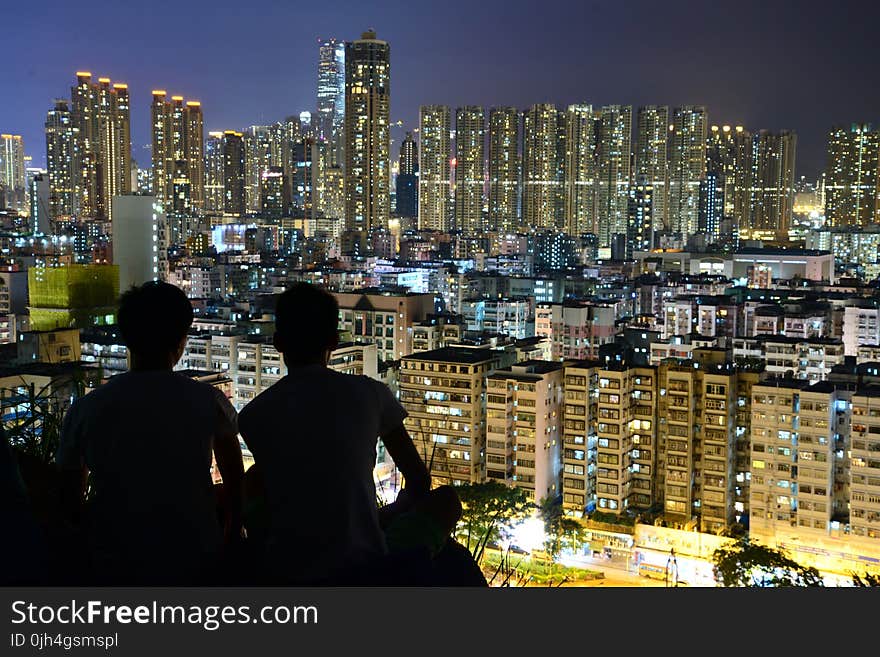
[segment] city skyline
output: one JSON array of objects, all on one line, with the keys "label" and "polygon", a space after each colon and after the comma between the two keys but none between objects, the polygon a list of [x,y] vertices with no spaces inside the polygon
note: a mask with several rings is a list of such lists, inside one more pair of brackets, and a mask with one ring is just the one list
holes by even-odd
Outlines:
[{"label": "city skyline", "polygon": [[[181,9],[181,26],[163,21],[161,31],[175,48],[159,48],[150,40],[146,59],[144,37],[157,20],[127,7],[102,15],[102,3],[91,3],[89,26],[77,31],[83,13],[58,6],[35,17],[22,7],[10,12],[22,27],[11,36],[10,48],[42,46],[26,67],[12,71],[11,85],[17,89],[17,102],[0,107],[2,131],[22,135],[33,166],[45,167],[43,122],[54,98],[64,97],[72,67],[127,83],[131,89],[133,158],[143,167],[150,161],[150,91],[158,87],[203,102],[206,132],[271,123],[304,110],[316,112],[318,45],[324,39],[354,40],[369,26],[394,47],[395,92],[391,107],[391,122],[403,122],[393,135],[397,147],[405,131],[416,129],[420,104],[490,107],[511,105],[522,111],[535,104],[632,105],[706,106],[709,124],[744,125],[750,132],[791,130],[798,134],[798,177],[816,178],[823,171],[828,133],[834,125],[876,122],[879,91],[867,82],[872,74],[870,59],[857,56],[867,43],[873,8],[860,8],[858,24],[845,22],[845,13],[820,16],[813,3],[742,6],[735,17],[721,9],[674,6],[657,15],[644,3],[630,3],[625,7],[571,7],[565,21],[537,33],[536,48],[522,48],[521,26],[540,25],[540,8],[508,5],[518,20],[491,37],[474,29],[496,9],[493,3],[476,10],[474,24],[457,25],[454,42],[443,29],[417,35],[406,29],[404,19],[416,16],[444,25],[456,13],[414,7],[409,14],[356,7],[331,17],[316,10],[295,10],[313,36],[296,40],[271,38],[294,12],[278,6],[262,9],[259,34],[242,36],[246,57],[218,48],[215,35],[229,29],[229,15],[197,3]],[[102,32],[102,39],[85,39],[113,20],[138,21],[139,31]],[[691,46],[668,52],[664,44],[686,36]],[[479,48],[491,53],[464,67],[468,52]],[[181,38],[190,16],[200,28]],[[790,27],[781,33],[772,28],[781,22]],[[52,39],[61,30],[69,30],[64,39]],[[224,3],[211,3],[211,8],[222,9]]]}]

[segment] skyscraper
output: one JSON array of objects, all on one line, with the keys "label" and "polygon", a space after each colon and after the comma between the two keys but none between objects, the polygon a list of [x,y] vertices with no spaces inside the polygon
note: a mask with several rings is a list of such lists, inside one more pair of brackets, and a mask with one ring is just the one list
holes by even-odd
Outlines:
[{"label": "skyscraper", "polygon": [[50,188],[49,197],[49,211],[52,219],[62,216],[69,217],[78,213],[78,198],[75,192],[75,181],[79,167],[79,150],[78,129],[73,125],[67,100],[56,100],[54,109],[48,111],[45,125],[47,156],[47,168]]},{"label": "skyscraper", "polygon": [[205,142],[205,211],[211,213],[222,213],[224,208],[224,132],[209,132]]},{"label": "skyscraper", "polygon": [[152,95],[152,183],[153,195],[166,213],[173,212],[173,193],[174,179],[186,178],[189,188],[190,212],[201,212],[205,205],[204,182],[205,178],[204,157],[203,117],[200,103],[196,101],[184,102],[183,96],[173,96],[167,101],[165,90],[153,90]]},{"label": "skyscraper", "polygon": [[419,176],[418,229],[449,231],[449,217],[447,205],[450,199],[450,110],[449,106],[433,105],[425,105],[420,108],[420,119]]},{"label": "skyscraper", "polygon": [[794,175],[797,137],[795,133],[788,131],[777,133],[762,130],[753,136],[751,199],[751,212],[750,229],[755,230],[774,231],[781,238],[788,238],[787,232],[790,227],[794,196]]},{"label": "skyscraper", "polygon": [[319,50],[317,104],[317,135],[319,140],[327,144],[328,166],[339,167],[344,165],[343,144],[345,109],[345,44],[337,39],[320,41]]},{"label": "skyscraper", "polygon": [[223,209],[224,213],[240,217],[246,215],[245,186],[245,152],[243,134],[232,130],[228,130],[223,133],[223,168],[224,202]]},{"label": "skyscraper", "polygon": [[625,259],[632,259],[634,251],[646,251],[653,248],[654,238],[654,229],[657,224],[653,217],[654,188],[647,175],[637,175],[634,184],[629,188],[628,199]]},{"label": "skyscraper", "polygon": [[594,115],[592,105],[570,105],[565,116],[565,149],[566,153],[564,165],[565,178],[564,193],[564,226],[567,233],[573,236],[595,231],[595,200],[596,164],[595,155],[596,141]]},{"label": "skyscraper", "polygon": [[741,126],[718,126],[712,125],[707,138],[706,173],[715,173],[723,179],[724,217],[731,219],[736,229],[748,229],[751,224],[750,212],[751,202],[752,167],[752,138],[750,133]]},{"label": "skyscraper", "polygon": [[853,124],[849,127],[835,127],[829,132],[825,178],[825,214],[827,223],[833,226],[861,226],[872,223],[880,223],[880,186],[878,182],[878,157],[880,153],[880,133],[869,124]]},{"label": "skyscraper", "polygon": [[277,219],[285,215],[290,202],[282,167],[272,166],[262,174],[261,189],[261,212],[264,217]]},{"label": "skyscraper", "polygon": [[77,72],[77,84],[71,90],[72,111],[71,116],[73,125],[78,131],[79,150],[78,165],[74,182],[78,200],[76,208],[80,216],[107,220],[112,219],[112,206],[110,202],[113,196],[128,194],[131,190],[131,159],[129,95],[126,83],[111,84],[110,78],[100,77],[97,83],[93,83],[89,72]]},{"label": "skyscraper", "polygon": [[374,31],[366,31],[360,40],[346,43],[345,56],[345,176],[346,200],[345,229],[367,232],[372,228],[387,226],[390,212],[390,48],[388,43],[377,39]]},{"label": "skyscraper", "polygon": [[670,125],[669,146],[669,162],[668,223],[670,229],[676,233],[687,234],[695,232],[698,224],[699,192],[699,185],[705,174],[706,158],[707,114],[704,106],[682,106],[674,109]]},{"label": "skyscraper", "polygon": [[612,236],[616,234],[625,234],[628,220],[628,188],[631,171],[631,138],[632,106],[611,105],[602,107],[599,111],[599,133],[597,137],[597,167],[598,171],[597,190],[597,217],[599,245],[603,247],[610,246]]},{"label": "skyscraper", "polygon": [[485,229],[483,218],[483,204],[485,180],[485,159],[484,155],[485,129],[485,115],[482,107],[467,106],[458,109],[456,113],[455,220],[455,227],[468,235],[477,235]]},{"label": "skyscraper", "polygon": [[562,228],[563,198],[562,194],[563,180],[562,174],[564,157],[564,117],[553,104],[535,104],[524,113],[523,126],[522,219],[525,225],[543,228]]},{"label": "skyscraper", "polygon": [[698,230],[707,234],[708,242],[713,243],[719,240],[721,224],[724,214],[725,196],[724,175],[710,170],[699,184]]},{"label": "skyscraper", "polygon": [[416,219],[418,215],[418,148],[412,137],[412,133],[407,132],[400,148],[399,170],[396,180],[396,203],[395,212],[398,217],[412,219]]},{"label": "skyscraper", "polygon": [[652,189],[652,200],[654,229],[659,230],[667,229],[667,201],[668,179],[667,156],[667,140],[669,133],[669,110],[667,106],[643,106],[638,109],[637,118],[637,141],[635,157],[635,177],[643,176]]},{"label": "skyscraper", "polygon": [[[3,134],[0,137],[0,194],[5,194],[5,208],[23,212],[28,212],[27,199],[23,141],[21,135]],[[1,204],[4,199],[0,199]]]},{"label": "skyscraper", "polygon": [[244,135],[245,161],[245,189],[246,207],[248,212],[259,212],[261,207],[261,186],[263,173],[276,163],[273,157],[272,131],[270,126],[258,125],[253,125],[248,127]]},{"label": "skyscraper", "polygon": [[489,211],[488,215],[490,230],[510,230],[516,227],[518,223],[519,185],[519,113],[515,107],[498,107],[490,110],[489,121],[489,161],[488,165],[489,179],[488,199]]}]

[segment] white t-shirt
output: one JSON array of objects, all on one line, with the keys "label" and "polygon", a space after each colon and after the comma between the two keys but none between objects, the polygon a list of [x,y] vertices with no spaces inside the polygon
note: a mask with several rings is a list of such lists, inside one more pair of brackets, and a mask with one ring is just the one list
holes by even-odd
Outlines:
[{"label": "white t-shirt", "polygon": [[164,568],[168,563],[181,568],[219,550],[222,540],[211,473],[214,435],[237,431],[235,410],[219,389],[170,371],[132,371],[113,377],[109,382],[78,400],[66,414],[56,461],[64,469],[87,467],[91,474],[92,486],[88,507],[90,543],[98,562],[105,561],[124,570],[141,560],[143,568]]},{"label": "white t-shirt", "polygon": [[401,424],[407,413],[385,384],[367,377],[342,374],[320,365],[291,368],[289,374],[251,401],[238,415],[241,435],[262,471],[270,520],[269,545],[272,567],[286,571],[279,574],[301,580],[323,578],[342,568],[358,565],[388,552],[379,522],[373,473],[378,438]]}]

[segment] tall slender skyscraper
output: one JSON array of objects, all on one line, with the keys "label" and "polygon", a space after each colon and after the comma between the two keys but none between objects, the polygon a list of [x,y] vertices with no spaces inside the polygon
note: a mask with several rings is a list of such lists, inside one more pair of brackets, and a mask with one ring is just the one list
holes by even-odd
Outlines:
[{"label": "tall slender skyscraper", "polygon": [[595,224],[596,141],[594,115],[592,105],[569,105],[565,117],[565,147],[566,155],[564,165],[565,178],[564,199],[565,231],[570,235],[575,236],[595,231]]},{"label": "tall slender skyscraper", "polygon": [[183,96],[173,96],[167,101],[165,90],[153,90],[152,95],[152,182],[153,194],[167,213],[173,212],[173,195],[174,179],[186,178],[192,211],[199,212],[204,209],[204,157],[203,117],[200,103],[196,101],[184,102]]},{"label": "tall slender skyscraper", "polygon": [[20,211],[29,211],[27,204],[27,189],[23,141],[21,135],[4,134],[0,136],[0,193],[5,194],[5,208]]},{"label": "tall slender skyscraper", "polygon": [[599,111],[599,133],[597,137],[597,207],[596,212],[598,228],[597,235],[600,247],[610,246],[612,235],[626,235],[628,220],[628,189],[631,171],[631,142],[632,106],[611,105],[602,107]]},{"label": "tall slender skyscraper", "polygon": [[246,215],[245,182],[246,178],[245,171],[245,152],[244,135],[239,132],[228,130],[223,133],[223,151],[224,213],[240,217]]},{"label": "tall slender skyscraper", "polygon": [[872,223],[880,223],[880,185],[878,181],[878,161],[880,157],[880,133],[871,124],[853,124],[849,127],[835,127],[829,132],[825,178],[825,220],[832,226],[861,226]]},{"label": "tall slender skyscraper", "polygon": [[652,188],[652,218],[655,230],[663,230],[667,228],[667,218],[666,214],[668,182],[667,155],[667,140],[669,133],[669,110],[667,106],[642,106],[637,111],[637,141],[635,157],[635,178],[644,177],[645,183]]},{"label": "tall slender skyscraper", "polygon": [[72,102],[72,123],[78,130],[79,156],[75,187],[78,198],[78,211],[80,216],[101,219],[112,219],[112,206],[110,202],[113,196],[131,193],[131,176],[130,110],[127,84],[111,84],[110,78],[100,77],[97,83],[93,83],[89,72],[77,72],[77,85],[71,88]]},{"label": "tall slender skyscraper", "polygon": [[390,213],[390,48],[388,43],[377,39],[374,31],[366,31],[360,40],[346,43],[345,60],[346,93],[345,98],[345,175],[346,203],[345,224],[346,230],[367,231],[374,227],[387,227]]},{"label": "tall slender skyscraper", "polygon": [[485,176],[485,116],[483,108],[475,106],[467,106],[458,109],[456,113],[456,126],[455,207],[455,227],[468,235],[476,235],[485,230],[483,215]]},{"label": "tall slender skyscraper", "polygon": [[45,125],[47,156],[47,168],[49,180],[49,211],[51,218],[68,217],[78,214],[78,197],[76,193],[76,179],[79,168],[79,147],[78,130],[73,124],[67,100],[60,99],[55,101],[54,109],[48,111]]},{"label": "tall slender skyscraper", "polygon": [[668,222],[670,230],[684,235],[695,232],[698,226],[699,200],[699,185],[705,174],[706,160],[707,116],[705,107],[699,106],[682,106],[674,109],[670,126],[669,145],[669,169]]},{"label": "tall slender skyscraper", "polygon": [[221,214],[224,209],[224,132],[209,132],[205,142],[205,212]]},{"label": "tall slender skyscraper", "polygon": [[279,164],[273,158],[272,131],[271,126],[261,125],[253,125],[248,127],[244,134],[245,162],[245,189],[246,207],[248,212],[259,212],[262,206],[261,197],[261,188],[263,175],[272,166]]},{"label": "tall slender skyscraper", "polygon": [[448,206],[450,198],[450,107],[441,105],[425,105],[420,108],[419,182],[418,229],[446,231],[450,229]]},{"label": "tall slender skyscraper", "polygon": [[328,166],[339,167],[344,165],[343,144],[345,109],[345,44],[336,38],[320,41],[319,51],[317,105],[317,138],[327,144]]},{"label": "tall slender skyscraper", "polygon": [[497,107],[490,110],[489,121],[489,189],[488,193],[489,213],[489,227],[493,230],[513,230],[518,224],[519,188],[519,111],[512,107]]},{"label": "tall slender skyscraper", "polygon": [[795,133],[786,130],[776,134],[762,129],[753,137],[753,154],[752,158],[753,174],[751,186],[751,230],[775,231],[780,238],[788,239],[787,231],[790,227],[794,196],[794,175],[797,137]]},{"label": "tall slender skyscraper", "polygon": [[553,104],[535,104],[524,113],[523,128],[523,184],[522,188],[523,200],[523,223],[534,227],[561,229],[563,222],[563,181],[564,145],[564,116]]},{"label": "tall slender skyscraper", "polygon": [[398,217],[410,219],[416,219],[418,215],[418,188],[419,184],[418,171],[418,148],[410,132],[407,132],[400,149],[399,170],[396,180],[396,203],[395,212]]}]

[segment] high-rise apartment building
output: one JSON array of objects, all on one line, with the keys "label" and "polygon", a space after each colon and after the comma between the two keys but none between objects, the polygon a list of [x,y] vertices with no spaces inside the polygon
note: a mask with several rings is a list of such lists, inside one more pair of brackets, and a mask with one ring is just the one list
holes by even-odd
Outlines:
[{"label": "high-rise apartment building", "polygon": [[628,192],[631,170],[631,140],[632,110],[631,106],[612,105],[603,107],[598,111],[597,161],[596,208],[597,234],[600,246],[610,246],[613,235],[626,233],[628,205]]},{"label": "high-rise apartment building", "polygon": [[377,39],[374,31],[366,31],[360,40],[345,43],[345,168],[346,200],[345,229],[366,232],[375,227],[384,227],[388,225],[390,210],[390,49],[388,42]]},{"label": "high-rise apartment building", "polygon": [[880,158],[880,132],[869,124],[853,124],[849,127],[834,127],[828,135],[827,160],[825,175],[825,221],[832,226],[861,226],[873,223],[880,223],[880,187],[878,175],[878,162]]},{"label": "high-rise apartment building", "polygon": [[399,160],[399,170],[396,180],[396,201],[395,212],[398,217],[412,220],[418,218],[419,161],[418,147],[412,136],[412,132],[407,132],[401,144]]},{"label": "high-rise apartment building", "polygon": [[345,44],[336,38],[320,41],[319,50],[317,103],[317,139],[327,145],[328,165],[334,167],[342,167],[344,163],[343,151],[345,114]]},{"label": "high-rise apartment building", "polygon": [[725,190],[724,179],[722,175],[714,172],[707,172],[706,176],[700,181],[699,190],[698,230],[706,235],[710,243],[717,242],[720,237],[725,201],[724,196]]},{"label": "high-rise apartment building", "polygon": [[455,228],[462,231],[467,235],[477,235],[485,230],[483,218],[485,176],[485,114],[483,108],[475,106],[466,106],[456,110],[455,154]]},{"label": "high-rise apartment building", "polygon": [[77,131],[79,157],[75,180],[75,193],[78,198],[77,209],[80,217],[111,220],[112,211],[111,200],[113,196],[128,194],[131,190],[131,152],[129,95],[127,85],[121,83],[111,84],[110,78],[102,77],[95,84],[89,72],[77,72],[77,84],[71,89],[72,103],[71,120]]},{"label": "high-rise apartment building", "polygon": [[652,188],[654,230],[664,230],[667,226],[668,154],[667,144],[669,133],[669,108],[665,106],[642,106],[637,111],[637,137],[634,178],[644,177],[644,182]]},{"label": "high-rise apartment building", "polygon": [[239,132],[228,130],[223,132],[223,213],[240,217],[246,215],[245,178],[245,154],[244,135]]},{"label": "high-rise apartment building", "polygon": [[480,483],[486,480],[485,448],[486,434],[486,376],[497,364],[498,354],[490,350],[447,347],[410,355],[402,358],[399,379],[400,400],[408,414],[404,423],[435,482],[445,484],[459,484]]},{"label": "high-rise apartment building", "polygon": [[205,212],[217,214],[222,213],[224,208],[224,132],[209,132],[205,142]]},{"label": "high-rise apartment building", "polygon": [[634,251],[647,251],[652,249],[654,245],[654,231],[656,223],[653,217],[656,191],[647,176],[639,175],[629,190],[627,216],[626,247],[626,260],[632,259]]},{"label": "high-rise apartment building", "polygon": [[707,114],[704,106],[685,106],[673,109],[668,145],[669,159],[668,226],[673,232],[685,235],[696,231],[698,224],[699,189],[700,182],[705,175],[706,161]]},{"label": "high-rise apartment building", "polygon": [[420,230],[449,231],[450,173],[450,107],[440,105],[425,105],[420,108],[419,151],[419,217],[418,226]]},{"label": "high-rise apartment building", "polygon": [[489,119],[488,204],[488,218],[489,228],[493,230],[512,230],[518,225],[519,205],[519,112],[513,107],[497,107],[490,110]]},{"label": "high-rise apartment building", "polygon": [[570,105],[565,112],[564,211],[564,229],[570,235],[574,236],[595,232],[595,185],[597,172],[595,154],[596,142],[594,112],[591,105]]},{"label": "high-rise apartment building", "polygon": [[190,205],[193,212],[201,212],[205,206],[205,160],[202,110],[199,101],[185,102],[183,96],[173,96],[168,100],[165,90],[153,90],[152,95],[152,188],[154,196],[166,212],[174,212],[174,180],[185,178],[189,187]]},{"label": "high-rise apartment building", "polygon": [[244,134],[245,164],[245,190],[246,208],[248,212],[259,212],[261,205],[261,186],[263,173],[273,165],[282,166],[281,160],[277,158],[279,154],[274,146],[271,126],[259,125],[253,125],[248,127]]},{"label": "high-rise apartment building", "polygon": [[535,104],[524,113],[523,124],[522,214],[523,223],[529,226],[559,229],[563,228],[563,187],[564,141],[565,133],[564,116],[553,104]]},{"label": "high-rise apartment building", "polygon": [[753,136],[750,227],[754,231],[773,231],[784,239],[788,238],[787,232],[791,223],[794,194],[794,175],[797,137],[795,133],[788,131],[777,133],[761,130]]},{"label": "high-rise apartment building", "polygon": [[73,124],[68,102],[64,100],[56,100],[54,108],[48,111],[45,124],[47,159],[47,168],[50,188],[49,201],[51,218],[75,216],[78,212],[79,197],[76,193],[76,182],[79,169],[79,146],[78,129]]},{"label": "high-rise apartment building", "polygon": [[27,212],[27,190],[23,141],[21,135],[0,134],[0,194],[4,195],[6,199],[0,199],[0,203],[5,202],[3,207],[21,212]]},{"label": "high-rise apartment building", "polygon": [[721,126],[713,125],[708,133],[706,157],[706,174],[716,174],[723,185],[723,194],[724,202],[723,217],[731,219],[733,226],[739,229],[749,229],[751,225],[751,214],[752,156],[753,146],[751,134],[741,126],[732,127],[728,125]]},{"label": "high-rise apartment building", "polygon": [[560,494],[560,479],[563,424],[563,363],[531,360],[493,371],[486,379],[486,475],[488,479],[523,489],[529,501],[537,504]]}]

